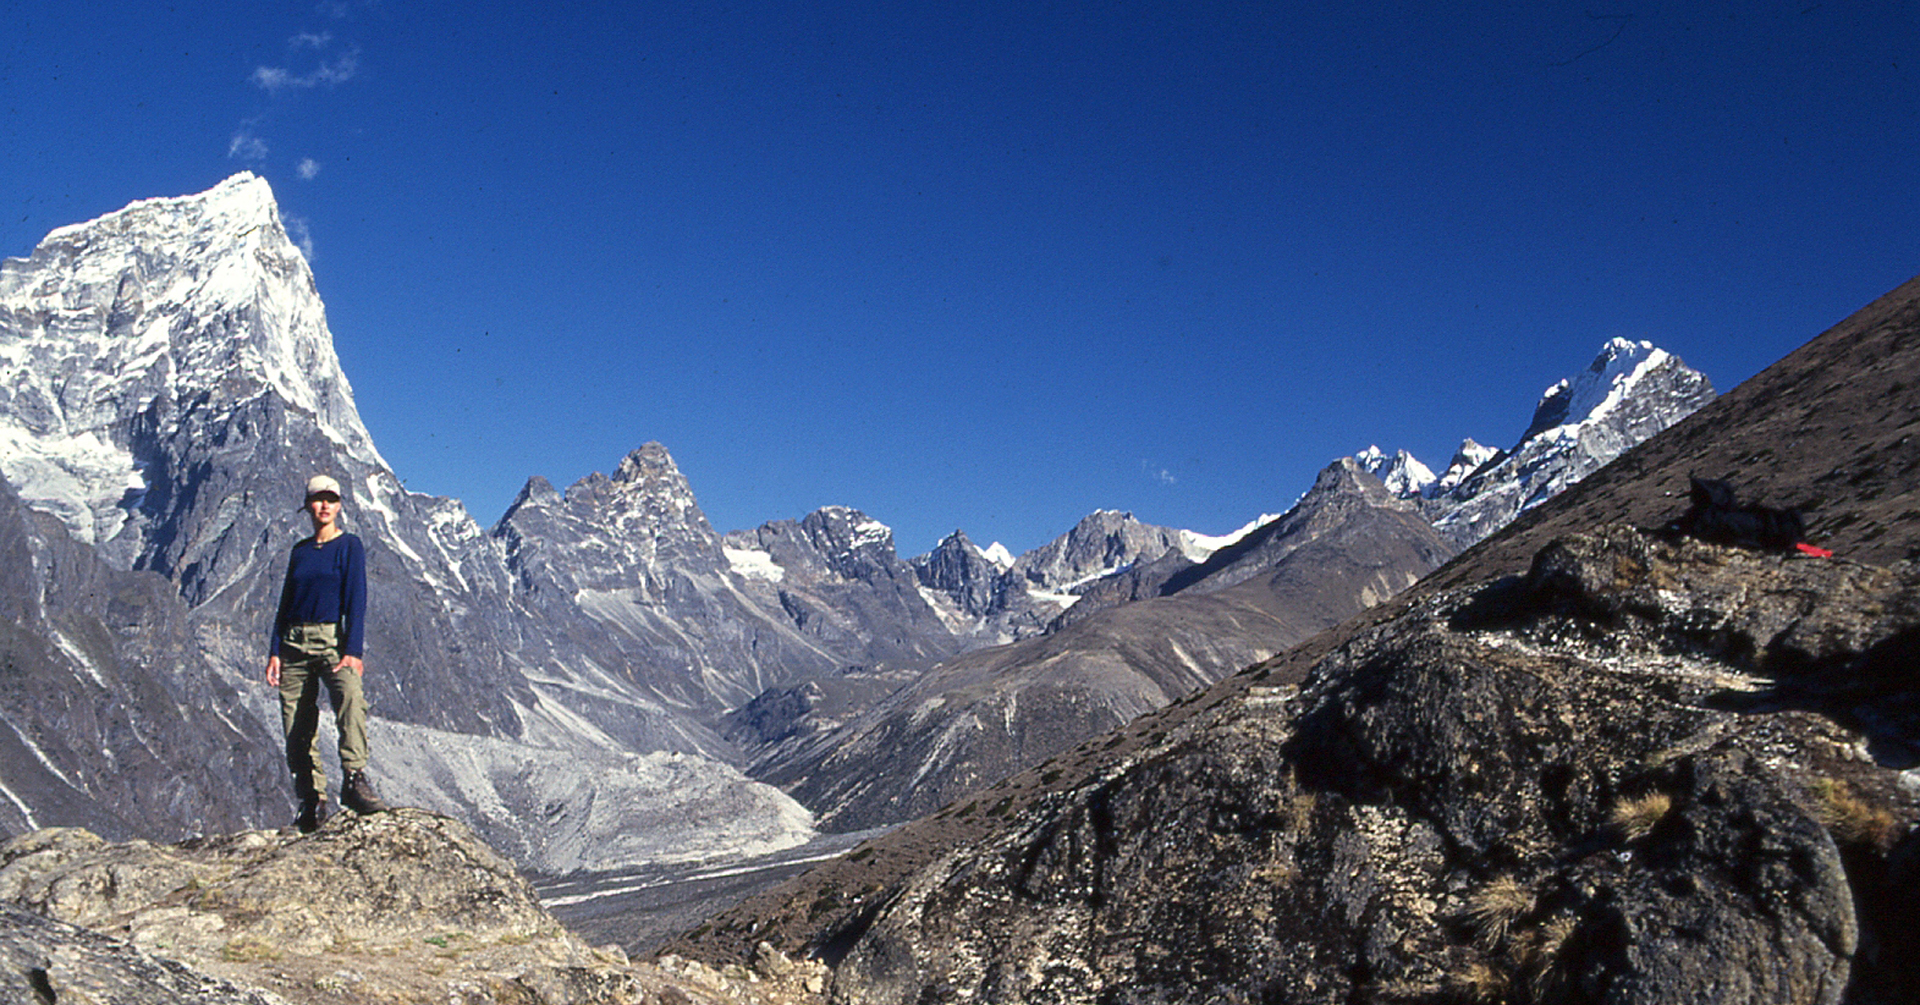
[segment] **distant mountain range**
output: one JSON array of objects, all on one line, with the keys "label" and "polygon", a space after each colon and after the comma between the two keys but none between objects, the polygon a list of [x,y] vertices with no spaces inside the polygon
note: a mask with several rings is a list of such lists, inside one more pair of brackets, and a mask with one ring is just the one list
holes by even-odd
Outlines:
[{"label": "distant mountain range", "polygon": [[49,235],[29,258],[0,265],[0,605],[0,659],[14,683],[0,692],[0,832],[79,823],[111,836],[167,838],[285,822],[290,788],[280,776],[277,709],[258,677],[285,548],[305,532],[295,488],[307,472],[329,470],[346,486],[348,527],[367,542],[373,602],[368,633],[376,782],[390,799],[456,814],[525,867],[550,871],[755,853],[804,842],[817,827],[853,828],[906,820],[1191,693],[1400,591],[1453,554],[1712,397],[1706,379],[1647,343],[1610,342],[1592,368],[1546,392],[1526,437],[1506,452],[1466,445],[1445,474],[1375,451],[1335,462],[1288,512],[1217,539],[1098,511],[1051,543],[1019,557],[954,534],[926,555],[901,558],[884,523],[844,506],[722,534],[710,525],[665,447],[652,443],[562,491],[536,476],[490,529],[454,500],[407,492],[362,425],[309,269],[286,235],[268,184],[243,173],[200,195],[149,200]]}]

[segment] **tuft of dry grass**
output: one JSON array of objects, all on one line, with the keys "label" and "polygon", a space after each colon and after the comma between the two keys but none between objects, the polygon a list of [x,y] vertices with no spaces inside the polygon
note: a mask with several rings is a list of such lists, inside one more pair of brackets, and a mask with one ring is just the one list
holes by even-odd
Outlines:
[{"label": "tuft of dry grass", "polygon": [[1300,789],[1295,791],[1287,798],[1285,809],[1288,831],[1294,835],[1304,835],[1310,830],[1313,817],[1318,807],[1318,794],[1310,790]]},{"label": "tuft of dry grass", "polygon": [[1282,828],[1286,834],[1295,837],[1305,834],[1311,828],[1313,817],[1319,806],[1319,793],[1315,790],[1302,786],[1294,769],[1290,766],[1280,779],[1277,795],[1277,810],[1284,823]]},{"label": "tuft of dry grass", "polygon": [[1838,843],[1870,846],[1882,854],[1891,850],[1902,838],[1903,826],[1901,820],[1885,806],[1875,804],[1861,797],[1843,780],[1822,777],[1814,783],[1816,814]]},{"label": "tuft of dry grass", "polygon": [[1559,1001],[1568,979],[1561,953],[1578,929],[1578,921],[1573,915],[1563,913],[1555,915],[1544,923],[1527,931],[1516,943],[1517,962],[1523,973],[1530,975],[1527,983],[1534,1001]]},{"label": "tuft of dry grass", "polygon": [[1468,896],[1465,917],[1474,930],[1477,943],[1490,949],[1504,943],[1514,923],[1534,908],[1534,898],[1532,892],[1514,876],[1502,874]]},{"label": "tuft of dry grass", "polygon": [[1447,985],[1438,982],[1407,979],[1375,982],[1369,989],[1375,1000],[1386,1002],[1412,1002],[1429,1000],[1446,989]]},{"label": "tuft of dry grass", "polygon": [[279,949],[269,942],[256,936],[242,935],[231,940],[221,947],[220,953],[221,959],[227,962],[242,963],[279,960],[282,954]]},{"label": "tuft of dry grass", "polygon": [[1653,831],[1672,809],[1673,801],[1669,794],[1659,791],[1653,791],[1641,796],[1623,799],[1616,803],[1609,816],[1609,824],[1619,832],[1627,842],[1632,842],[1644,838]]},{"label": "tuft of dry grass", "polygon": [[1494,1003],[1507,1001],[1511,992],[1511,981],[1509,975],[1499,968],[1486,961],[1476,960],[1453,972],[1448,974],[1448,986],[1453,995],[1465,1001]]}]

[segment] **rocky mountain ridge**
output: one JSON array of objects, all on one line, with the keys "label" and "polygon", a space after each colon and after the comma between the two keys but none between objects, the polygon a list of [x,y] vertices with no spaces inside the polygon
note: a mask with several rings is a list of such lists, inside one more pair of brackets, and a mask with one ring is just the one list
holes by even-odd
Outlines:
[{"label": "rocky mountain ridge", "polygon": [[[1524,581],[1434,595],[1322,658],[1299,683],[1259,675],[1143,748],[915,876],[865,925],[835,975],[835,1002],[1098,1000],[1118,991],[1170,1001],[1494,1000],[1666,1002],[1712,987],[1729,1001],[1839,1002],[1849,988],[1885,994],[1912,985],[1897,947],[1920,931],[1920,917],[1893,890],[1920,878],[1911,836],[1920,799],[1920,708],[1906,679],[1920,622],[1920,570],[1759,555],[1683,541],[1671,545],[1626,527],[1554,542]],[[1874,719],[1849,723],[1842,708],[1875,709]]]},{"label": "rocky mountain ridge", "polygon": [[853,717],[811,723],[812,697],[793,694],[777,722],[777,738],[748,770],[816,807],[826,829],[855,830],[913,819],[1204,686],[1401,590],[1452,552],[1415,511],[1349,460],[1332,464],[1296,507],[1197,564],[1180,557],[1155,584],[1150,598],[1103,609],[1036,638],[975,651],[944,661]]}]

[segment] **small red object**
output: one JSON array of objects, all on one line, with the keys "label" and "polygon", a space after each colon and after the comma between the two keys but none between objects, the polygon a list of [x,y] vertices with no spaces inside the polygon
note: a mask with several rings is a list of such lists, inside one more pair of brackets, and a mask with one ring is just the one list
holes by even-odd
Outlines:
[{"label": "small red object", "polygon": [[1805,542],[1798,542],[1795,546],[1799,551],[1810,556],[1821,558],[1829,558],[1833,556],[1833,552],[1829,550],[1818,547]]}]

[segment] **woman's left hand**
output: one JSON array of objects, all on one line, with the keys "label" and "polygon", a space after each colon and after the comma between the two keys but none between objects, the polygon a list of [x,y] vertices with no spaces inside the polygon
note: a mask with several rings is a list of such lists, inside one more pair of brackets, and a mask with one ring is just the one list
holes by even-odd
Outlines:
[{"label": "woman's left hand", "polygon": [[364,663],[361,657],[345,656],[335,668],[335,673],[344,668],[350,668],[357,676],[364,676]]}]

